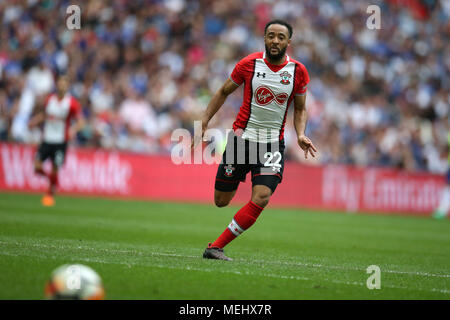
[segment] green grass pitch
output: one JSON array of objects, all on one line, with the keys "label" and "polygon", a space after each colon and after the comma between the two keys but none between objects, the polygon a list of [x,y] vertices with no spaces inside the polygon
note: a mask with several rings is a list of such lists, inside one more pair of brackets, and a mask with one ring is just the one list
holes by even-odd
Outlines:
[{"label": "green grass pitch", "polygon": [[[0,193],[0,299],[43,299],[44,284],[54,268],[67,263],[80,263],[90,266],[99,273],[103,280],[107,299],[450,299],[450,220],[436,221],[429,218],[332,213],[279,209],[267,207],[254,226],[226,247],[225,253],[236,260],[232,262],[205,260],[200,257],[208,241],[213,241],[226,227],[238,208],[234,206],[219,209],[212,205],[117,200],[58,196],[56,206],[51,208],[41,207],[39,195]],[[371,265],[378,265],[381,270],[381,289],[368,290],[366,268]]]}]

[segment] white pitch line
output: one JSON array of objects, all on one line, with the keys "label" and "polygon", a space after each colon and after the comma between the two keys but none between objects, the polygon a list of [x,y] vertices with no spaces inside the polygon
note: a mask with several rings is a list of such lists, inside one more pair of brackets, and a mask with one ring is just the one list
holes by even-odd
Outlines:
[{"label": "white pitch line", "polygon": [[[77,245],[71,246],[44,244],[32,244],[17,242],[10,242],[0,241],[0,245],[14,244],[20,246],[28,246],[40,248],[54,248],[63,250],[70,249],[77,249],[98,252],[121,253],[136,254],[142,256],[150,255],[153,256],[167,256],[185,258],[191,258],[198,259],[199,256],[177,254],[173,253],[151,252],[142,252],[135,250],[125,250],[102,248],[101,249]],[[280,264],[294,266],[299,266],[315,268],[333,269],[355,271],[366,271],[365,268],[350,267],[327,265],[300,262],[278,261],[255,260],[235,259],[233,260],[237,262],[243,262],[251,264],[258,263],[270,264],[275,265]],[[383,272],[395,274],[403,274],[426,277],[450,278],[450,275],[446,274],[438,274],[416,271],[403,271],[383,269]]]},{"label": "white pitch line", "polygon": [[[205,268],[200,268],[187,266],[183,267],[179,266],[145,263],[140,263],[113,261],[108,261],[103,259],[80,257],[75,260],[80,261],[107,264],[115,264],[124,265],[130,268],[133,266],[140,266],[153,267],[163,269],[182,270],[214,273],[218,273],[252,276],[258,276],[281,279],[304,281],[317,281],[310,278],[290,275],[292,276],[281,275],[269,273],[252,273],[248,271],[220,270]],[[364,287],[365,283],[359,282],[344,281],[332,279],[324,278],[323,281],[325,281],[337,284],[350,285]],[[413,288],[413,290],[431,292],[437,292],[446,294],[450,293],[450,290],[433,288],[431,289]],[[398,289],[412,289],[407,287],[383,284],[383,287]],[[0,252],[0,255],[9,255],[16,256],[18,255],[4,252]],[[44,257],[27,254],[24,255],[28,256],[42,258]]]},{"label": "white pitch line", "polygon": [[[311,263],[283,261],[274,261],[256,260],[252,260],[252,262],[256,262],[274,264],[282,264],[296,266],[294,265],[309,267],[319,268],[336,269],[343,270],[364,271],[365,273],[366,269],[365,268],[351,267],[338,266],[328,265],[324,265],[315,263]],[[422,276],[427,277],[450,278],[450,275],[446,274],[437,274],[424,272],[414,271],[403,271],[383,269],[383,272],[391,273],[396,274],[404,274]]]}]

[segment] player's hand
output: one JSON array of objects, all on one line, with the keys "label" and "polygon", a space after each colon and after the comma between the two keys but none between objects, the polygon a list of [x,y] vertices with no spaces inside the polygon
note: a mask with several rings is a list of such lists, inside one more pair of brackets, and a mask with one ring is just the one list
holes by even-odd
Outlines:
[{"label": "player's hand", "polygon": [[194,136],[191,143],[191,148],[194,149],[202,140],[208,125],[208,121],[207,121],[203,119],[202,122],[202,129],[201,136],[197,135],[194,134]]},{"label": "player's hand", "polygon": [[308,153],[310,153],[312,157],[315,157],[315,152],[317,152],[317,150],[309,138],[304,135],[300,135],[298,138],[298,143],[300,147],[304,150],[305,155],[305,159],[308,159]]},{"label": "player's hand", "polygon": [[69,127],[68,135],[68,139],[70,140],[74,140],[72,139],[76,138],[78,130],[77,129],[77,128],[72,127],[70,129]]}]

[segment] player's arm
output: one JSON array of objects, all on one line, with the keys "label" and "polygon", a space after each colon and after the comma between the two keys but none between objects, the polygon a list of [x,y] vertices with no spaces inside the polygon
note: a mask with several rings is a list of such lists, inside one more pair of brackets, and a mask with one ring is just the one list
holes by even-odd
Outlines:
[{"label": "player's arm", "polygon": [[229,78],[228,78],[222,86],[217,91],[213,96],[208,105],[201,119],[202,123],[202,137],[195,137],[192,141],[191,147],[195,147],[202,138],[207,128],[209,122],[212,118],[222,106],[226,100],[229,95],[236,90],[239,86]]},{"label": "player's arm", "polygon": [[84,128],[86,123],[84,117],[81,115],[77,117],[75,121],[71,126],[69,130],[69,136],[71,139],[75,137],[77,132],[81,131]]},{"label": "player's arm", "polygon": [[306,94],[302,95],[298,95],[294,96],[294,126],[297,134],[297,138],[299,146],[304,150],[306,160],[309,152],[314,158],[315,156],[314,152],[317,152],[317,150],[309,138],[305,134],[307,119],[307,113],[305,104],[306,98]]},{"label": "player's arm", "polygon": [[42,123],[43,123],[45,119],[45,115],[43,111],[41,111],[37,113],[29,120],[28,125],[29,128],[34,128],[32,127],[38,126]]},{"label": "player's arm", "polygon": [[77,133],[78,132],[82,130],[85,126],[86,123],[81,110],[81,106],[77,100],[73,99],[71,103],[72,103],[71,108],[71,112],[72,116],[75,120],[75,122],[70,126],[69,131],[69,139],[71,139],[75,137]]},{"label": "player's arm", "polygon": [[31,128],[38,126],[45,121],[45,105],[47,104],[49,97],[45,98],[47,99],[38,99],[38,100],[34,109],[35,112],[31,118],[28,123],[28,127]]}]

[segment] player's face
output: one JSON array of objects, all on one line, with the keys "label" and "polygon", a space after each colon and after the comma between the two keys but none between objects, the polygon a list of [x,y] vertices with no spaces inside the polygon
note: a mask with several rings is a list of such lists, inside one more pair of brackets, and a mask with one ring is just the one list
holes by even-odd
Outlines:
[{"label": "player's face", "polygon": [[63,93],[67,92],[69,88],[69,83],[67,78],[63,77],[59,79],[58,78],[57,85],[57,90],[59,93]]},{"label": "player's face", "polygon": [[277,24],[271,24],[267,29],[264,39],[265,43],[266,54],[270,59],[275,60],[279,60],[283,58],[286,52],[287,47],[290,45],[289,32],[287,27],[283,25]]}]

